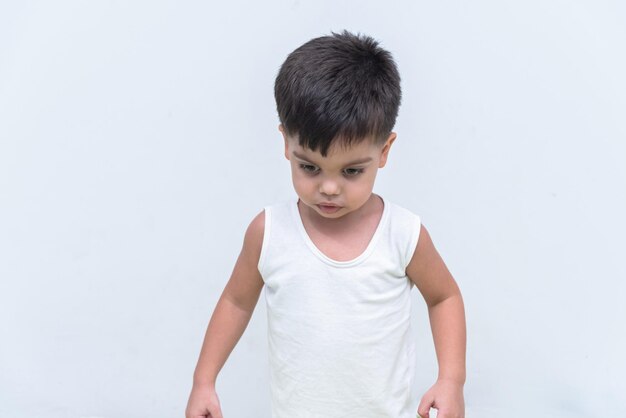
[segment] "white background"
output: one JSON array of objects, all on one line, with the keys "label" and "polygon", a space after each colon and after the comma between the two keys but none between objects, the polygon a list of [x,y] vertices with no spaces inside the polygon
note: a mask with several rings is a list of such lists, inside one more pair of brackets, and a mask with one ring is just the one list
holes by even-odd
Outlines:
[{"label": "white background", "polygon": [[[420,215],[464,295],[468,328],[466,418],[626,417],[625,385],[626,209],[626,7],[620,1],[475,1],[471,2],[275,1],[257,2],[69,1],[0,3],[0,417],[97,418],[183,417],[195,366],[208,320],[235,263],[248,222],[266,205],[293,196],[288,164],[283,155],[273,94],[274,77],[289,52],[311,38],[345,29],[372,35],[395,56],[402,76],[403,98],[389,163],[379,174],[375,191]],[[265,305],[263,293],[249,326],[218,378],[217,386],[225,418],[270,417]],[[436,378],[437,365],[425,304],[414,288],[414,325],[418,348],[415,405]]]}]

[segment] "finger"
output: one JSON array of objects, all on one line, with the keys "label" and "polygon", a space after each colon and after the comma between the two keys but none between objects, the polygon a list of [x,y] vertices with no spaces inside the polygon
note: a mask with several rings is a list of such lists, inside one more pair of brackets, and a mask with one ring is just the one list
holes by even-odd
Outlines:
[{"label": "finger", "polygon": [[429,418],[429,414],[431,407],[432,403],[431,399],[423,398],[419,405],[418,410],[418,414],[419,414],[421,418]]},{"label": "finger", "polygon": [[220,407],[216,407],[218,408],[214,411],[213,410],[209,416],[209,418],[223,418],[222,412]]},{"label": "finger", "polygon": [[462,414],[448,411],[444,412],[442,412],[438,410],[438,413],[436,418],[462,418],[463,416]]},{"label": "finger", "polygon": [[187,414],[184,416],[187,418],[205,418],[210,417],[210,415],[207,410],[207,414],[203,414],[201,415],[197,413],[193,413]]}]

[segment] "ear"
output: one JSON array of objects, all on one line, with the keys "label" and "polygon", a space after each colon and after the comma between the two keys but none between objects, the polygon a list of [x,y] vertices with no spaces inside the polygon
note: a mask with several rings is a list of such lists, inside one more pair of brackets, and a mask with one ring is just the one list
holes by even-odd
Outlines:
[{"label": "ear", "polygon": [[390,149],[397,136],[396,132],[391,132],[381,151],[381,155],[379,164],[379,168],[383,168],[386,164],[389,152]]},{"label": "ear", "polygon": [[282,135],[284,140],[284,154],[286,159],[290,161],[289,154],[289,142],[288,137],[282,124],[279,124],[278,128]]}]

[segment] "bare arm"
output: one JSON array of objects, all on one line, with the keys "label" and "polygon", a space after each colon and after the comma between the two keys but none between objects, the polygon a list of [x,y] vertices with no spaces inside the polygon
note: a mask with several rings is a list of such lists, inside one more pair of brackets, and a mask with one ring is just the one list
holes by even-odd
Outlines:
[{"label": "bare arm", "polygon": [[246,231],[243,246],[230,278],[223,291],[210,320],[194,375],[194,385],[206,385],[214,387],[218,374],[246,328],[255,308],[264,283],[257,267],[263,238],[264,222],[264,212],[260,212],[253,220]]},{"label": "bare arm", "polygon": [[422,225],[416,250],[406,270],[407,275],[416,285],[427,303],[432,333],[436,351],[439,369],[437,382],[423,397],[418,410],[421,416],[427,417],[431,405],[438,410],[438,417],[464,417],[463,387],[466,377],[466,326],[463,300],[458,286],[435,247],[426,228]]}]

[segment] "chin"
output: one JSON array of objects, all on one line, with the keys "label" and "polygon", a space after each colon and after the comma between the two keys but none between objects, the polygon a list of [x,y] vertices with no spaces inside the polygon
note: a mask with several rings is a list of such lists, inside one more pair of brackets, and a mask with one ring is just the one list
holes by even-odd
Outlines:
[{"label": "chin", "polygon": [[317,212],[319,216],[330,219],[333,219],[343,217],[345,214],[343,210],[340,210],[334,213],[327,213],[323,212],[318,209],[316,212]]}]

